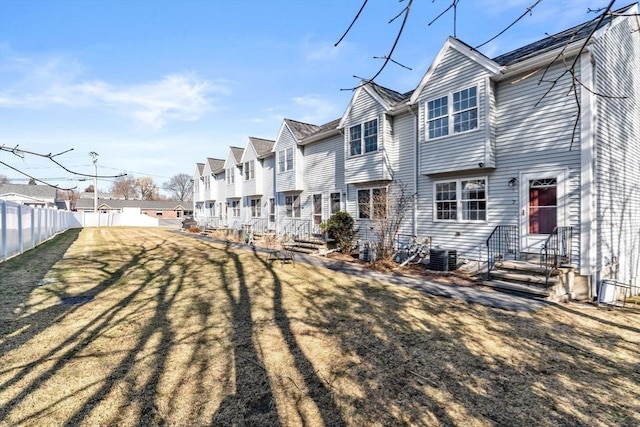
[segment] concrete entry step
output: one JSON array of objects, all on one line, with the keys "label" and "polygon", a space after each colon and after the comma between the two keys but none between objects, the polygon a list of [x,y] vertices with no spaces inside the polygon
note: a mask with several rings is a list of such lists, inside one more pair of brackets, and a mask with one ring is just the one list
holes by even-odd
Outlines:
[{"label": "concrete entry step", "polygon": [[[512,260],[510,261],[499,261],[494,264],[496,268],[506,270],[518,271],[527,272],[544,275],[546,270],[545,267],[535,263],[524,261],[520,261]],[[551,268],[550,275],[556,275],[560,274],[560,271]]]},{"label": "concrete entry step", "polygon": [[493,280],[489,281],[484,281],[483,285],[493,288],[497,290],[540,298],[547,298],[550,296],[550,292],[544,289],[534,286],[523,284],[519,284],[511,282],[507,282],[499,280]]},{"label": "concrete entry step", "polygon": [[491,273],[491,277],[508,281],[512,281],[535,285],[542,286],[546,286],[550,287],[558,283],[559,281],[557,278],[551,277],[547,281],[544,275],[535,275],[523,273],[519,273],[503,270],[492,270]]}]

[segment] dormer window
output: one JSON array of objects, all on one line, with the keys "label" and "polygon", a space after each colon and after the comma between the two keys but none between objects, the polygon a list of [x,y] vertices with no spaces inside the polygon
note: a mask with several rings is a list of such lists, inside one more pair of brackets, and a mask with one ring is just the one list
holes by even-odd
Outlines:
[{"label": "dormer window", "polygon": [[472,130],[478,127],[477,87],[474,86],[427,102],[428,139],[433,139],[449,135],[450,134],[460,133]]},{"label": "dormer window", "polygon": [[350,155],[353,156],[359,155],[365,153],[373,152],[378,150],[378,122],[376,118],[363,124],[356,125],[349,128],[349,139]]}]

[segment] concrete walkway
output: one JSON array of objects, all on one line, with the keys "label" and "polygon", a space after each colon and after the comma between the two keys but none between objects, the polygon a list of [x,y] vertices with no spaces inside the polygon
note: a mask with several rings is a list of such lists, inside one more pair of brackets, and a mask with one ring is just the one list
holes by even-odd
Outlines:
[{"label": "concrete walkway", "polygon": [[[421,291],[431,295],[457,299],[467,302],[510,311],[533,312],[548,306],[550,302],[505,293],[486,288],[472,287],[441,283],[422,278],[378,272],[366,268],[361,265],[328,258],[320,256],[295,253],[295,263],[302,263],[343,273],[363,279],[367,279],[409,288]],[[238,243],[229,242],[195,234],[190,235],[194,237],[232,247],[236,249],[251,251],[262,254],[266,257],[271,251],[265,248]],[[283,264],[281,268],[287,268],[289,264]],[[273,261],[279,264],[281,261]]]}]

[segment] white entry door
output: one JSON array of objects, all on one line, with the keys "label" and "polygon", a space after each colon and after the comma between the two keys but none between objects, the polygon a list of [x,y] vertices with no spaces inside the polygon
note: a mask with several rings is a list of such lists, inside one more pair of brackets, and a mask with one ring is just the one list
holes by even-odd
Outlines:
[{"label": "white entry door", "polygon": [[555,227],[565,225],[566,183],[566,171],[541,171],[543,172],[521,174],[520,182],[521,194],[520,198],[521,212],[521,221],[520,225],[521,235],[521,252],[539,253],[542,246]]}]

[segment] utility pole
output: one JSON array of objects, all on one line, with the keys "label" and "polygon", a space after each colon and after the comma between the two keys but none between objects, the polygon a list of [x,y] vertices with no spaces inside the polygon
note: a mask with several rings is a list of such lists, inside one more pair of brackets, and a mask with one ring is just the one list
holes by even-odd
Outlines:
[{"label": "utility pole", "polygon": [[93,158],[94,170],[94,213],[96,213],[97,215],[98,199],[97,180],[98,172],[97,174],[97,169],[98,153],[92,151],[88,154]]}]

